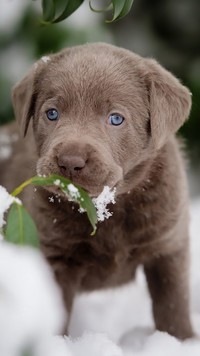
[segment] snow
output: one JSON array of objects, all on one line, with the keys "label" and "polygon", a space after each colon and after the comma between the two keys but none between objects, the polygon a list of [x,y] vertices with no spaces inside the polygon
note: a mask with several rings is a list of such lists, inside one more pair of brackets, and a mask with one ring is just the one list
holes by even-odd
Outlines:
[{"label": "snow", "polygon": [[110,203],[115,204],[115,195],[116,189],[111,190],[108,186],[104,186],[103,190],[99,195],[97,198],[94,198],[92,199],[95,206],[97,210],[97,217],[98,221],[103,221],[111,216],[112,216],[112,212],[111,212],[105,207]]},{"label": "snow", "polygon": [[50,61],[50,57],[48,56],[44,56],[40,58],[42,59],[41,60],[45,63],[48,63],[46,62]]},{"label": "snow", "polygon": [[73,356],[69,349],[68,350],[67,344],[64,338],[63,337],[55,336],[54,337],[48,338],[41,340],[41,342],[37,344],[34,356]]},{"label": "snow", "polygon": [[[119,288],[83,294],[77,297],[75,301],[69,328],[70,337],[55,336],[63,325],[65,313],[62,304],[59,290],[54,281],[51,273],[40,253],[29,248],[20,248],[2,241],[0,248],[0,356],[22,356],[21,349],[34,344],[31,356],[161,356],[200,356],[200,339],[189,340],[182,342],[167,334],[155,330],[151,312],[151,303],[142,269],[138,270],[135,282],[129,284]],[[192,202],[191,211],[191,289],[192,293],[191,308],[192,321],[196,332],[200,336],[200,241],[199,237],[200,223],[200,199]],[[4,198],[8,198],[6,193]]]},{"label": "snow", "polygon": [[[78,200],[76,199],[80,198],[80,193],[77,187],[76,187],[71,183],[67,185],[68,193],[66,193],[67,197],[69,195],[68,199],[70,197],[69,201]],[[54,185],[58,186],[59,187],[64,189],[65,188],[65,184],[63,182],[62,183],[60,179],[56,179],[55,181],[54,179]],[[82,197],[81,200],[83,200]]]},{"label": "snow", "polygon": [[[107,207],[107,205],[111,203],[115,205],[115,195],[116,189],[115,187],[112,191],[109,186],[104,186],[104,187],[101,193],[97,197],[92,199],[94,205],[96,209],[97,216],[97,220],[102,222],[103,221],[108,218],[112,216],[112,214]],[[70,183],[67,186],[68,193],[67,191],[66,195],[68,196],[68,200],[71,201],[75,201],[79,199],[82,201],[84,201],[78,189],[74,184]],[[65,187],[65,186],[61,181],[60,179],[55,179],[53,183],[57,186],[61,188],[61,189]],[[84,208],[81,207],[77,210],[81,213],[85,212]],[[48,201],[53,202],[53,198],[52,200],[50,196]]]},{"label": "snow", "polygon": [[52,196],[48,197],[49,201],[49,202],[54,203],[54,198],[55,197]]},{"label": "snow", "polygon": [[61,337],[57,337],[49,338],[40,343],[37,347],[36,352],[34,356],[42,356],[46,355],[51,356],[123,356],[122,350],[115,344],[104,334],[98,333],[86,332],[81,338],[74,339],[67,337],[63,338]]},{"label": "snow", "polygon": [[73,341],[68,338],[66,341],[68,347],[74,356],[81,356],[80,352],[82,349],[82,354],[86,356],[86,355],[105,356],[122,356],[122,350],[110,340],[109,339],[106,335],[97,333],[96,334],[92,333],[85,333],[82,337],[77,340]]},{"label": "snow", "polygon": [[58,179],[57,179],[54,181],[54,185],[59,186],[61,185],[61,181]]},{"label": "snow", "polygon": [[21,204],[20,200],[17,198],[13,197],[8,193],[4,187],[0,186],[0,231],[3,226],[5,222],[3,218],[4,217],[4,213],[8,210],[12,203],[15,202],[19,204]]},{"label": "snow", "polygon": [[67,188],[68,188],[70,195],[70,196],[72,199],[76,199],[80,198],[80,194],[77,188],[72,184],[68,184]]},{"label": "snow", "polygon": [[33,249],[25,247],[19,247],[2,241],[0,248],[0,340],[0,356],[21,356],[21,353],[16,351],[33,343],[38,342],[42,339],[59,332],[62,328],[64,324],[64,319],[65,313],[62,305],[60,292],[53,279],[52,273],[40,253]]},{"label": "snow", "polygon": [[10,135],[1,132],[0,135],[0,160],[5,160],[12,156],[12,150],[13,152],[12,144],[15,143],[18,139],[18,135],[16,134]]}]

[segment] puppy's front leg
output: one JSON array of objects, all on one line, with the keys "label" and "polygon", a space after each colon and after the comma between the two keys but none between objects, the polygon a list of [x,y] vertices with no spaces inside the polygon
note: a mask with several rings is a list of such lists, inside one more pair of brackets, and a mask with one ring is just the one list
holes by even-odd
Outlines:
[{"label": "puppy's front leg", "polygon": [[67,335],[70,321],[71,312],[72,310],[74,297],[76,293],[76,287],[77,287],[75,278],[73,279],[63,257],[58,254],[56,254],[56,248],[51,248],[45,244],[41,243],[41,247],[42,251],[44,254],[54,273],[55,279],[61,289],[64,305],[67,312],[67,316],[65,324],[63,330],[61,330],[61,333]]},{"label": "puppy's front leg", "polygon": [[64,327],[63,333],[64,335],[68,335],[69,330],[69,326],[72,308],[73,306],[73,301],[76,293],[76,289],[74,284],[71,280],[68,275],[69,273],[65,265],[63,264],[64,265],[59,265],[59,267],[53,266],[54,271],[56,279],[62,291],[64,304],[66,308],[67,312],[67,318],[66,323]]},{"label": "puppy's front leg", "polygon": [[153,303],[153,311],[156,327],[159,331],[165,331],[172,335],[181,339],[185,339],[194,336],[190,320],[189,309],[189,289],[188,272],[188,246],[183,246],[183,248],[172,255],[158,257],[145,266],[145,272],[149,288]]}]

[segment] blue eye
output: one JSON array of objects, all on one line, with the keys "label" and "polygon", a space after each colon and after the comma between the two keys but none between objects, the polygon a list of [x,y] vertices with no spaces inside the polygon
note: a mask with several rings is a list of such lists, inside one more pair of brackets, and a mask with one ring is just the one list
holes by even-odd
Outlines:
[{"label": "blue eye", "polygon": [[115,113],[112,113],[109,117],[109,124],[111,125],[118,126],[122,124],[124,120],[124,117],[119,114]]},{"label": "blue eye", "polygon": [[54,121],[58,119],[59,115],[57,110],[53,108],[52,108],[48,110],[47,109],[46,114],[48,119],[52,121]]}]

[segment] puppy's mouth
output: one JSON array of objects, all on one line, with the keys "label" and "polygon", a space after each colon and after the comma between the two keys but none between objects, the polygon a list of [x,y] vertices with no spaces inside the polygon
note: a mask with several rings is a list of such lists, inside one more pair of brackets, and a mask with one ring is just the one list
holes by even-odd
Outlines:
[{"label": "puppy's mouth", "polygon": [[[58,172],[54,171],[55,172],[42,172],[39,170],[37,170],[37,174],[40,176],[48,177],[54,174],[64,178],[66,178],[70,179],[71,183],[78,187],[82,188],[91,198],[97,198],[103,190],[105,186],[108,186],[111,190],[117,185],[117,181],[110,181],[108,182],[109,179],[104,179],[104,181],[100,183],[97,182],[93,183],[90,178],[86,179],[78,178],[66,177]],[[64,191],[63,192],[59,185],[54,185],[48,186],[44,186],[43,188],[56,195],[67,198],[66,197],[66,195]]]},{"label": "puppy's mouth", "polygon": [[[49,176],[55,174],[64,178],[68,179],[75,185],[80,187],[86,191],[90,197],[94,198],[98,196],[103,190],[106,185],[112,190],[123,177],[123,171],[121,167],[113,162],[111,165],[101,159],[91,159],[87,161],[83,161],[80,157],[66,156],[66,160],[73,158],[73,165],[69,168],[66,163],[64,168],[61,164],[55,157],[50,160],[44,156],[39,159],[37,163],[37,174]],[[59,186],[48,186],[47,189],[53,193],[62,195],[66,194],[61,190]],[[72,162],[68,162],[69,166]],[[75,162],[76,166],[74,167]]]}]

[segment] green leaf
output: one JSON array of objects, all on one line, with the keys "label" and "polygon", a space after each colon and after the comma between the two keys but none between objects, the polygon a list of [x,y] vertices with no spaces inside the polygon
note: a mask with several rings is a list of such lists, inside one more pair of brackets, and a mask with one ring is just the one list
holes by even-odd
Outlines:
[{"label": "green leaf", "polygon": [[70,5],[70,2],[73,3],[75,2],[72,0],[44,0],[42,1],[43,9],[43,17],[44,19],[43,24],[48,24],[58,22],[66,18],[68,15],[65,16],[66,12],[68,13],[68,9]]},{"label": "green leaf", "polygon": [[24,182],[14,190],[11,194],[11,195],[15,197],[21,193],[25,187],[32,183],[32,178],[28,179],[28,180]]},{"label": "green leaf", "polygon": [[[133,4],[134,0],[124,0],[122,1],[118,0],[114,0],[112,1],[113,5],[114,12],[113,14],[113,18],[110,20],[105,21],[108,23],[109,23],[120,19],[128,14],[131,9],[131,8]],[[120,12],[120,7],[120,2],[122,3],[123,1],[123,7]]]},{"label": "green leaf", "polygon": [[55,6],[55,14],[54,19],[52,19],[53,21],[57,18],[62,15],[62,14],[65,10],[68,5],[68,2],[69,4],[70,0],[54,0]]},{"label": "green leaf", "polygon": [[5,232],[5,240],[20,245],[29,245],[34,247],[38,247],[39,245],[39,239],[37,229],[34,222],[31,217],[22,205],[17,203],[13,203],[9,211],[7,220],[7,224]]},{"label": "green leaf", "polygon": [[4,233],[2,228],[0,226],[0,235],[4,236]]},{"label": "green leaf", "polygon": [[43,17],[45,21],[49,21],[53,20],[53,19],[55,15],[55,9],[54,0],[42,0]]},{"label": "green leaf", "polygon": [[110,11],[111,8],[113,11],[113,16],[111,20],[106,20],[107,23],[111,23],[112,22],[120,19],[126,15],[127,15],[131,8],[134,0],[111,0],[106,8],[100,10],[94,9],[94,7],[92,5],[92,0],[90,0],[89,3],[89,5],[92,11],[99,12],[105,12]]},{"label": "green leaf", "polygon": [[119,17],[121,12],[122,12],[125,2],[125,0],[124,1],[122,0],[114,0],[112,1],[113,7],[113,17],[111,21],[110,19],[110,22],[114,21]]},{"label": "green leaf", "polygon": [[[93,228],[93,234],[95,233],[96,229],[97,220],[97,216],[96,209],[93,203],[91,198],[89,196],[85,191],[85,190],[78,185],[71,182],[71,180],[55,174],[52,175],[48,177],[40,177],[36,176],[26,181],[18,187],[12,192],[12,196],[15,196],[19,194],[27,185],[32,184],[38,186],[51,186],[55,185],[55,182],[60,182],[57,184],[62,191],[72,200],[76,202],[80,205],[80,207],[86,211],[88,218]],[[68,186],[71,184],[78,189],[79,194],[80,195],[75,198],[72,193]]]},{"label": "green leaf", "polygon": [[80,207],[86,211],[88,218],[93,228],[93,231],[91,235],[94,235],[96,231],[97,217],[96,209],[92,200],[86,192],[80,187],[76,185],[77,188],[80,194],[80,198],[77,199],[78,204],[79,202]]},{"label": "green leaf", "polygon": [[[93,228],[93,230],[92,234],[96,233],[97,216],[96,209],[93,203],[91,198],[89,196],[85,191],[85,190],[78,185],[73,183],[68,179],[58,175],[54,174],[49,177],[33,177],[32,180],[32,184],[37,185],[55,185],[55,181],[60,181],[59,187],[67,196],[80,205],[80,207],[86,211],[88,218]],[[70,183],[71,184],[78,189],[79,195],[75,199],[69,187]]]},{"label": "green leaf", "polygon": [[78,7],[82,4],[84,0],[68,0],[67,4],[63,12],[62,13],[62,14],[52,21],[52,23],[56,23],[61,21],[65,19],[71,15],[72,13],[76,11]]},{"label": "green leaf", "polygon": [[[57,23],[67,18],[68,17],[80,7],[84,0],[42,0],[43,16],[44,20],[43,23],[46,24],[53,23]],[[92,5],[92,0],[89,0],[89,5],[91,10],[95,12],[104,12],[108,11],[113,10],[113,16],[111,20],[105,21],[108,23],[118,20],[128,14],[133,4],[133,0],[110,0],[107,6],[103,9],[95,9]]]}]

